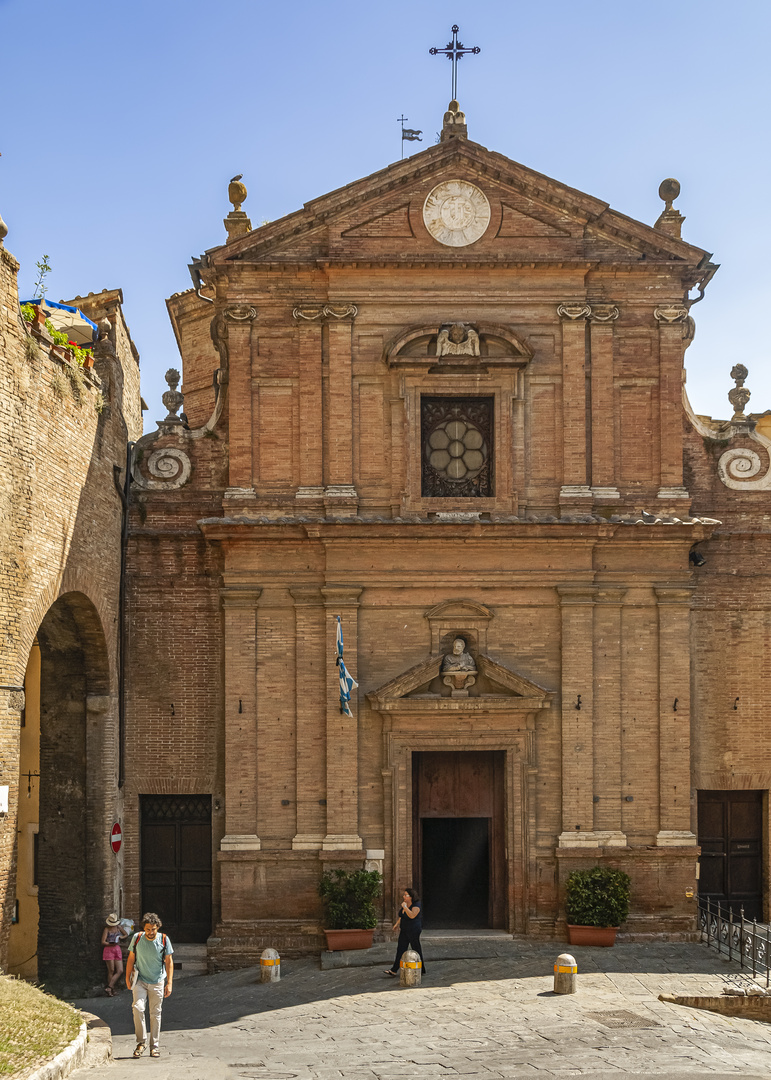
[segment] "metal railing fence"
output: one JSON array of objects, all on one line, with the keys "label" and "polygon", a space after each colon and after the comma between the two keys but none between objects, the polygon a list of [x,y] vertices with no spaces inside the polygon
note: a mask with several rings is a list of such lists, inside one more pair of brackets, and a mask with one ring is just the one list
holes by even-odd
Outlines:
[{"label": "metal railing fence", "polygon": [[705,898],[698,898],[700,939],[719,953],[725,953],[729,960],[738,961],[742,967],[750,969],[753,977],[765,974],[766,988],[771,984],[771,926],[745,919],[743,907],[738,918],[731,908]]}]

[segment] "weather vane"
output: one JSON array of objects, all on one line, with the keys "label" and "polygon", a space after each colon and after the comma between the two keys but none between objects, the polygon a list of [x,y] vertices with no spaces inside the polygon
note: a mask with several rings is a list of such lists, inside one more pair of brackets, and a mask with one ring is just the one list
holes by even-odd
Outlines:
[{"label": "weather vane", "polygon": [[447,46],[441,49],[436,47],[429,48],[430,55],[445,54],[452,62],[452,100],[457,100],[457,64],[464,54],[469,53],[476,55],[480,53],[481,49],[477,46],[473,47],[466,47],[458,40],[457,36],[459,29],[459,25],[453,25],[451,29],[453,36],[452,41],[448,42]]},{"label": "weather vane", "polygon": [[404,123],[409,119],[403,115],[396,119],[401,125],[402,159],[404,156],[404,141],[421,141],[422,129],[413,129],[405,128]]}]

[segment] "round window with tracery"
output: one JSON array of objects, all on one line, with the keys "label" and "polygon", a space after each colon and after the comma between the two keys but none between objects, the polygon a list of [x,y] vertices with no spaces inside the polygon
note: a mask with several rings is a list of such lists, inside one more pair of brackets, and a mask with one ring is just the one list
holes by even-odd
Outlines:
[{"label": "round window with tracery", "polygon": [[472,479],[480,473],[488,459],[488,447],[482,432],[470,422],[458,419],[452,419],[434,428],[428,438],[426,448],[426,457],[433,470],[446,480],[457,483]]}]

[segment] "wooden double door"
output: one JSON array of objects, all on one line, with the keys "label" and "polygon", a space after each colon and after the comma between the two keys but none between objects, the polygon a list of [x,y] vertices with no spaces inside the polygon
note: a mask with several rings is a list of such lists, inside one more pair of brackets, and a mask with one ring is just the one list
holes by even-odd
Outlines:
[{"label": "wooden double door", "polygon": [[430,751],[413,753],[413,881],[424,902],[424,922],[427,928],[503,928],[505,924],[506,869],[504,813],[504,751]]},{"label": "wooden double door", "polygon": [[207,795],[141,795],[141,862],[142,912],[157,912],[172,942],[205,942],[212,930],[212,852],[211,797]]},{"label": "wooden double door", "polygon": [[744,908],[745,918],[762,920],[762,848],[763,832],[762,823],[763,791],[728,791],[698,791],[698,841],[701,848],[699,890],[699,895],[731,908],[737,917]]}]

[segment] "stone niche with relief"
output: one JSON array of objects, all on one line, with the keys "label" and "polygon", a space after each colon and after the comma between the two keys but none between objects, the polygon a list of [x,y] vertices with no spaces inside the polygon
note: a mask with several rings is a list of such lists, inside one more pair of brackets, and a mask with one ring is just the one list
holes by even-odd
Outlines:
[{"label": "stone niche with relief", "polygon": [[390,367],[428,368],[429,373],[474,372],[485,372],[490,368],[524,368],[534,355],[529,346],[506,327],[470,322],[460,316],[455,320],[437,325],[412,328],[390,343],[385,350],[385,358]]},{"label": "stone niche with relief", "polygon": [[472,601],[442,603],[427,613],[432,632],[432,654],[367,696],[372,707],[381,712],[465,710],[517,710],[534,711],[549,707],[549,691],[525,678],[485,653],[488,620],[492,617],[489,609]]}]

